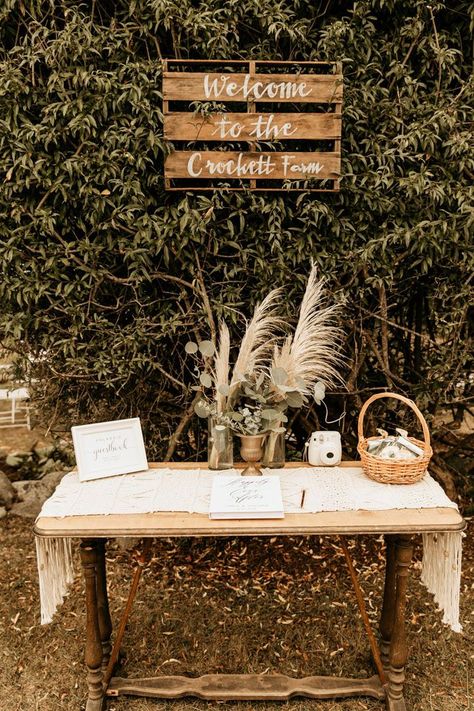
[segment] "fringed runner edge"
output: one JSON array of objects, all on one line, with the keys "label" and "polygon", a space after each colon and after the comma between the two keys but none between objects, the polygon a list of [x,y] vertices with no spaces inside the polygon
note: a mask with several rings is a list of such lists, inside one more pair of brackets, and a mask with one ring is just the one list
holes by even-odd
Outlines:
[{"label": "fringed runner edge", "polygon": [[68,586],[73,580],[73,563],[71,538],[43,538],[35,537],[39,582],[41,613],[41,625],[47,624],[51,622],[55,613],[68,591]]},{"label": "fringed runner edge", "polygon": [[459,620],[462,547],[462,538],[465,534],[461,532],[451,533],[431,533],[423,534],[423,556],[421,580],[428,590],[434,597],[435,602],[444,613],[443,623],[449,625],[452,630],[458,633],[462,632],[462,627]]},{"label": "fringed runner edge", "polygon": [[[421,580],[430,593],[434,595],[435,602],[444,613],[443,623],[449,625],[454,632],[462,632],[459,617],[462,547],[462,537],[466,534],[456,532],[448,533],[423,534],[423,558]],[[41,611],[41,624],[49,624],[68,591],[68,586],[73,580],[73,564],[71,538],[42,538],[36,537],[36,545],[39,580]]]}]

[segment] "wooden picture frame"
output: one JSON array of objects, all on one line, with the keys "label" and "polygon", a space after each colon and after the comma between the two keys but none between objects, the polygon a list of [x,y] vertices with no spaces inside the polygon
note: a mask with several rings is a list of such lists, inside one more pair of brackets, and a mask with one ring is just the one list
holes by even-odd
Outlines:
[{"label": "wooden picture frame", "polygon": [[123,474],[148,470],[148,465],[140,420],[138,417],[122,420],[105,422],[76,426],[71,428],[78,473],[80,481],[88,481]]}]

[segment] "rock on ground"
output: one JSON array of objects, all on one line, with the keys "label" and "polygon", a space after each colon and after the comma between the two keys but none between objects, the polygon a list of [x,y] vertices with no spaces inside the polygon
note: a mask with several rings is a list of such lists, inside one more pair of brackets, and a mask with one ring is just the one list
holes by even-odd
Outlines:
[{"label": "rock on ground", "polygon": [[7,509],[11,508],[14,499],[16,494],[15,490],[12,484],[6,474],[2,471],[0,471],[0,505]]},{"label": "rock on ground", "polygon": [[45,500],[49,498],[64,475],[66,471],[62,470],[61,471],[51,472],[45,475],[42,479],[36,480],[27,480],[14,482],[13,486],[16,492],[18,501],[12,505],[11,513],[28,518],[34,518],[38,515]]}]

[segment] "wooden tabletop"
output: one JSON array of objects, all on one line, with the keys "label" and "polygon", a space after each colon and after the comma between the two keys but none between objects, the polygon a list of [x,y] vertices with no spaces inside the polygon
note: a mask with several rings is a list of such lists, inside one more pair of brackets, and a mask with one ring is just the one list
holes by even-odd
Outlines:
[{"label": "wooden tabletop", "polygon": [[[395,509],[380,511],[350,511],[286,514],[284,519],[228,520],[210,520],[206,514],[179,512],[162,512],[143,514],[122,514],[77,516],[61,518],[39,517],[34,530],[36,535],[44,537],[104,537],[187,537],[238,536],[312,535],[337,535],[438,532],[461,531],[466,524],[456,508],[427,508],[422,509]],[[184,469],[207,468],[207,463],[161,463],[149,464],[150,468],[169,468]],[[286,468],[296,468],[309,465],[305,463],[287,463]],[[360,462],[348,461],[340,465],[349,467],[360,466]]]}]

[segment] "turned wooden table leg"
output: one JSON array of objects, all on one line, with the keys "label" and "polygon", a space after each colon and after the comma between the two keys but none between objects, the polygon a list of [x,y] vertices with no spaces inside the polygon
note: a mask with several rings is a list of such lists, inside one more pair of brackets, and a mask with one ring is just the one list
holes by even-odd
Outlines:
[{"label": "turned wooden table leg", "polygon": [[97,580],[98,558],[97,550],[99,541],[90,539],[86,539],[81,542],[80,552],[85,582],[86,608],[86,638],[85,661],[87,669],[88,697],[85,711],[102,711],[104,695],[102,682],[103,674],[101,666],[103,653],[99,625],[99,620],[97,600]]},{"label": "turned wooden table leg", "polygon": [[106,542],[103,538],[97,541],[97,595],[98,619],[100,635],[102,646],[102,670],[106,670],[110,658],[112,626],[109,609],[108,598],[106,572],[106,565],[105,552]]},{"label": "turned wooden table leg", "polygon": [[381,643],[380,647],[382,663],[385,670],[388,670],[389,662],[389,652],[394,620],[395,604],[396,578],[395,553],[395,548],[396,536],[392,535],[385,535],[386,551],[386,559],[385,580],[383,598],[383,603],[380,624]]},{"label": "turned wooden table leg", "polygon": [[395,605],[392,634],[390,646],[388,675],[389,681],[387,693],[387,711],[406,711],[403,692],[405,677],[405,666],[408,652],[406,639],[405,622],[406,592],[410,565],[412,559],[413,545],[410,536],[401,535],[396,539],[395,548],[396,583]]}]

